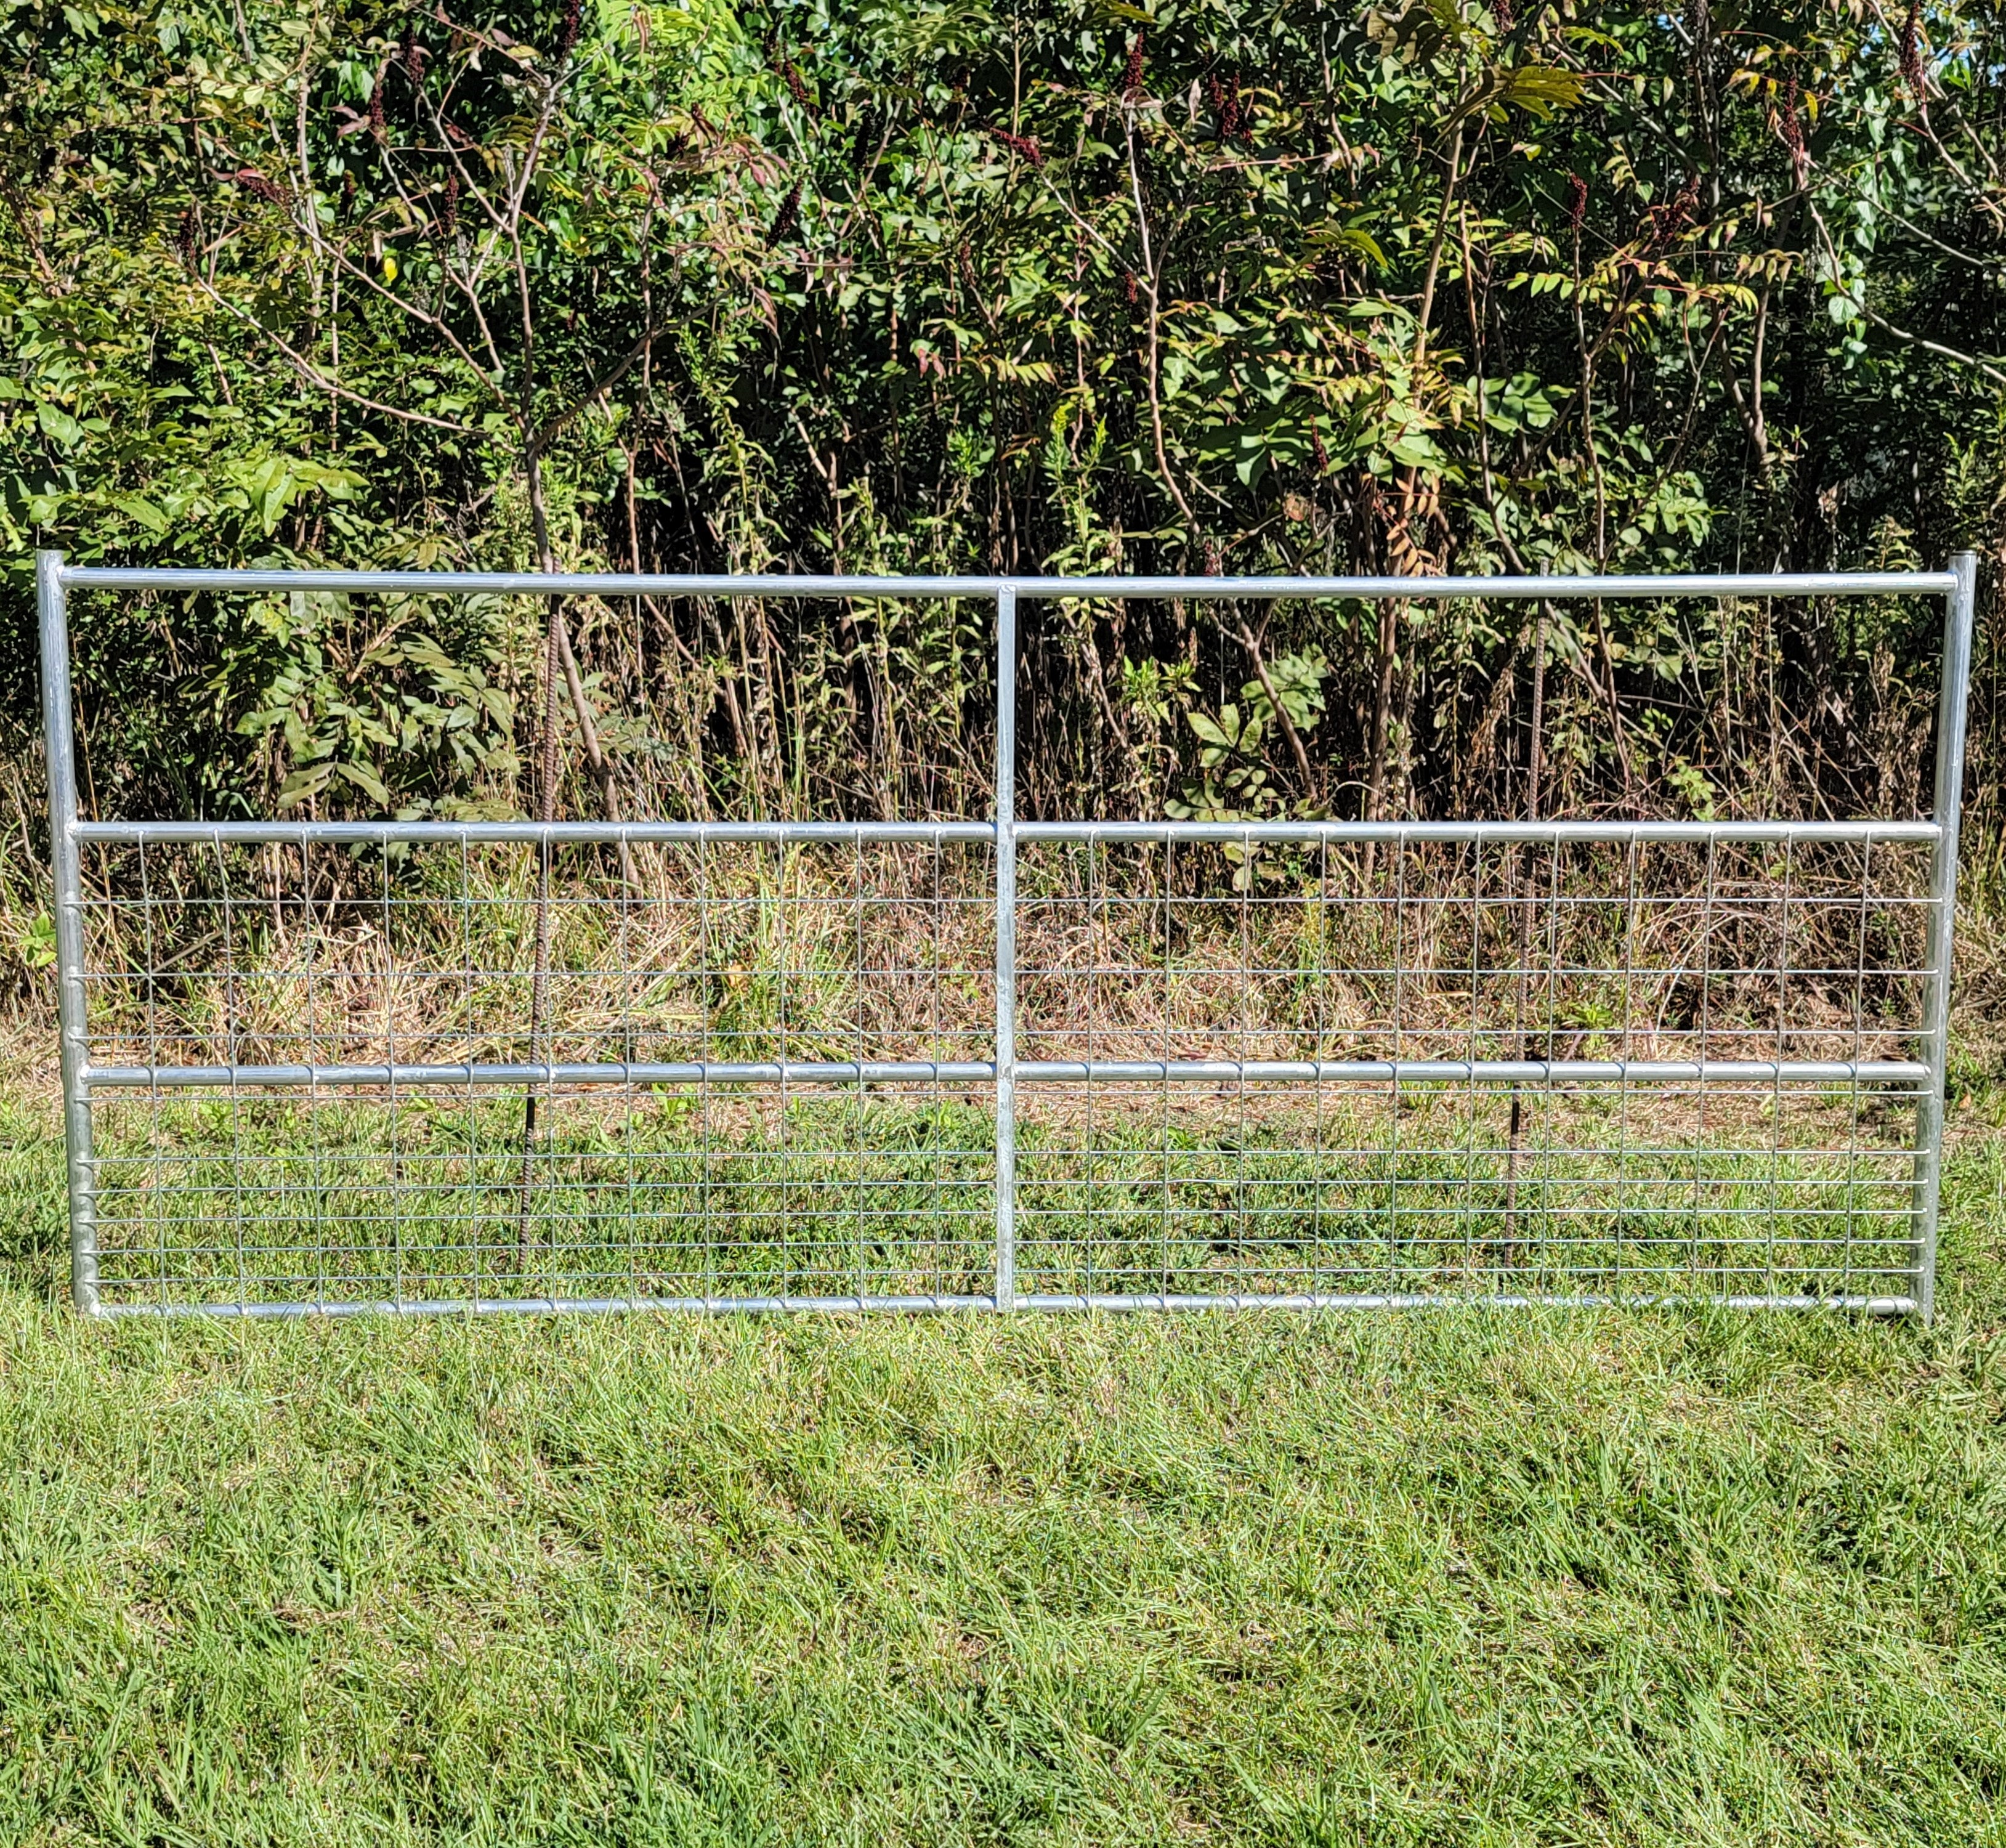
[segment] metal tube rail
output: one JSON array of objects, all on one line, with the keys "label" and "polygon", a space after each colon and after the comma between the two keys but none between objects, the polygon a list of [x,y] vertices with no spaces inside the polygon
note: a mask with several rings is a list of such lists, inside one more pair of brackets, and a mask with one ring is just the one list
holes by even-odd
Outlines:
[{"label": "metal tube rail", "polygon": [[98,1308],[99,1296],[93,1179],[93,1125],[86,1068],[89,1062],[87,1001],[85,983],[71,674],[65,598],[60,554],[44,551],[36,558],[38,623],[51,828],[59,1019],[73,1302],[86,1314]]},{"label": "metal tube rail", "polygon": [[1916,1207],[1916,1299],[1925,1323],[1933,1318],[1940,1213],[1941,1154],[1947,1081],[1963,765],[1966,746],[1967,692],[1976,590],[1976,554],[1964,551],[1954,558],[1945,597],[1943,667],[1938,709],[1933,814],[1938,831],[1931,864],[1929,975],[1923,999],[1924,1044],[1932,1078],[1918,1113],[1917,1173],[1924,1181]]},{"label": "metal tube rail", "polygon": [[1016,1016],[1017,822],[1015,808],[1016,737],[1016,628],[1015,591],[1008,584],[999,586],[996,597],[996,724],[994,809],[997,846],[995,873],[994,1123],[995,1303],[1000,1308],[1014,1308],[1016,1295]]},{"label": "metal tube rail", "polygon": [[1231,822],[1173,820],[1142,822],[1058,820],[1018,823],[1019,840],[1093,843],[1477,843],[1483,845],[1658,843],[1881,842],[1934,842],[1941,832],[1933,821],[1653,821],[1578,820],[1536,822],[1368,821],[1357,820]]},{"label": "metal tube rail", "polygon": [[301,1088],[368,1086],[480,1088],[536,1086],[656,1086],[837,1084],[989,1083],[995,1079],[997,1067],[990,1061],[749,1061],[599,1062],[382,1063],[171,1067],[146,1065],[89,1067],[84,1076],[93,1087],[130,1089]]},{"label": "metal tube rail", "polygon": [[[1290,1082],[1375,1085],[1441,1082],[1592,1084],[1637,1082],[1856,1084],[1879,1087],[1915,1087],[1933,1082],[1934,1069],[1928,1062],[1896,1061],[1342,1060],[1015,1061],[1015,1084]],[[997,1061],[751,1061],[574,1062],[571,1063],[385,1063],[195,1066],[88,1065],[81,1077],[91,1087],[128,1089],[464,1086],[882,1084],[991,1084],[1001,1070]]]},{"label": "metal tube rail", "polygon": [[119,844],[276,844],[283,845],[424,843],[692,844],[736,843],[853,844],[865,841],[931,844],[949,841],[981,842],[995,839],[995,825],[984,822],[558,822],[509,821],[494,822],[79,821],[72,836],[79,843]]},{"label": "metal tube rail", "polygon": [[1698,574],[1680,577],[1615,575],[1248,577],[1172,576],[1064,577],[492,572],[61,566],[60,581],[69,586],[178,592],[292,590],[371,593],[828,597],[936,597],[994,600],[1007,589],[1019,600],[1191,598],[1255,600],[1555,600],[1743,597],[1770,597],[1955,594],[1955,571]]},{"label": "metal tube rail", "polygon": [[[1300,1311],[1438,1311],[1519,1312],[1552,1310],[1723,1308],[1859,1314],[1878,1318],[1905,1317],[1916,1312],[1915,1298],[1888,1295],[1709,1297],[1681,1294],[1619,1296],[1600,1292],[1552,1295],[1501,1294],[1456,1298],[1424,1294],[1304,1292],[1286,1294],[1019,1294],[1007,1306],[1019,1311],[1048,1313]],[[938,1295],[516,1297],[230,1304],[114,1304],[97,1311],[102,1317],[164,1316],[170,1318],[274,1320],[382,1315],[427,1318],[526,1314],[655,1313],[680,1315],[761,1313],[931,1314],[993,1311],[1003,1306],[991,1295]]]},{"label": "metal tube rail", "polygon": [[[500,822],[79,821],[72,831],[76,842],[104,844],[503,844],[814,843],[986,842],[998,838],[998,824],[987,822],[541,822],[526,820]],[[1934,842],[1942,830],[1933,820],[1426,822],[1310,821],[1110,822],[1085,819],[1015,822],[1010,830],[1019,842],[1138,843],[1480,843],[1484,845],[1630,843]]]},{"label": "metal tube rail", "polygon": [[1019,1081],[1029,1083],[1107,1082],[1288,1082],[1406,1086],[1452,1082],[1578,1085],[1640,1082],[1710,1084],[1768,1082],[1913,1086],[1929,1082],[1932,1070],[1925,1062],[1897,1061],[1401,1059],[1345,1061],[1111,1060],[1018,1061]]}]

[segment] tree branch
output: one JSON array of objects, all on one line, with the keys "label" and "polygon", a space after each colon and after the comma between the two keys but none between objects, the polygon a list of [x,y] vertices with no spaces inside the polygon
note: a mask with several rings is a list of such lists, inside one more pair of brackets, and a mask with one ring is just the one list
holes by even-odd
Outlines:
[{"label": "tree branch", "polygon": [[1303,742],[1269,674],[1258,641],[1243,618],[1238,625],[1238,638],[1248,651],[1260,685],[1276,713],[1297,765],[1304,784],[1305,799],[1314,799],[1316,781]]},{"label": "tree branch", "polygon": [[198,275],[193,279],[198,288],[217,304],[278,350],[304,381],[315,389],[399,420],[444,430],[457,435],[471,437],[480,434],[475,428],[382,403],[346,387],[322,374],[318,368],[255,318],[228,300],[208,281]]},{"label": "tree branch", "polygon": [[1834,240],[1818,207],[1807,200],[1811,215],[1820,233],[1835,291],[1873,326],[1904,343],[1916,347],[1978,371],[1997,384],[2006,386],[2006,371],[1992,362],[1913,333],[1889,322],[1867,304],[1863,293],[1856,294],[1845,286]]},{"label": "tree branch", "polygon": [[559,434],[573,421],[586,406],[607,392],[631,370],[652,345],[674,323],[663,320],[647,329],[602,376],[594,382],[567,407],[535,430],[530,438],[529,453],[540,456]]}]

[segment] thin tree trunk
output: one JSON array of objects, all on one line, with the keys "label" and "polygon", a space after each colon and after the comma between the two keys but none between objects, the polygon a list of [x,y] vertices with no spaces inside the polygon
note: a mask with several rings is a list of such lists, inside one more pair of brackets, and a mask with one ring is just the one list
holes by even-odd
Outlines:
[{"label": "thin tree trunk", "polygon": [[1387,599],[1381,604],[1374,704],[1371,741],[1371,759],[1364,818],[1370,821],[1382,820],[1392,700],[1396,661],[1399,619],[1405,609],[1405,599]]},{"label": "thin tree trunk", "polygon": [[[557,820],[561,767],[558,689],[561,676],[568,687],[588,756],[604,784],[608,819],[618,820],[610,768],[601,753],[564,619],[561,598],[548,599],[543,691],[537,816],[546,828]],[[553,1063],[549,1004],[551,847],[547,837],[539,844],[530,1031],[532,1060],[547,1065]],[[519,1182],[517,1237],[519,1269],[526,1273],[534,1240],[531,1220],[538,1099],[533,1086],[525,1096]],[[554,574],[556,564],[550,535],[538,456],[533,445],[526,453],[526,476],[540,570]],[[639,883],[628,844],[620,843],[623,874],[631,892]]]},{"label": "thin tree trunk", "polygon": [[[1542,603],[1536,635],[1533,680],[1531,735],[1529,743],[1526,819],[1539,820],[1543,766],[1543,699],[1547,635],[1547,604]],[[1515,960],[1514,1058],[1522,1062],[1529,1050],[1527,1029],[1532,946],[1533,849],[1529,845],[1525,853],[1525,890],[1519,909]],[[1508,1265],[1516,1243],[1516,1195],[1523,1129],[1523,1090],[1515,1082],[1511,1094],[1506,1187],[1505,1232],[1506,1260]]]},{"label": "thin tree trunk", "polygon": [[[1367,819],[1384,818],[1392,705],[1400,629],[1407,607],[1406,599],[1388,600],[1381,607],[1367,811]],[[1417,400],[1423,389],[1433,305],[1458,179],[1464,136],[1463,124],[1459,122],[1453,133],[1437,224],[1431,243],[1418,313],[1415,347],[1411,364],[1412,389]],[[1401,521],[1403,531],[1413,518],[1417,503],[1417,469],[1409,465],[1402,477]],[[1409,540],[1408,552],[1396,566],[1404,576],[1414,551]]]},{"label": "thin tree trunk", "polygon": [[[538,844],[530,1048],[531,1061],[552,1064],[549,1017],[551,847],[547,836]],[[559,755],[557,688],[561,669],[558,606],[555,598],[551,599],[546,628],[537,809],[538,821],[547,826],[557,819]],[[519,1272],[527,1275],[534,1238],[531,1216],[539,1097],[533,1083],[525,1095],[519,1190],[517,1258]]]},{"label": "thin tree trunk", "polygon": [[1304,743],[1278,692],[1265,664],[1258,642],[1244,619],[1238,624],[1239,638],[1251,660],[1258,680],[1275,713],[1297,764],[1302,782],[1305,801],[1315,800],[1316,781]]}]

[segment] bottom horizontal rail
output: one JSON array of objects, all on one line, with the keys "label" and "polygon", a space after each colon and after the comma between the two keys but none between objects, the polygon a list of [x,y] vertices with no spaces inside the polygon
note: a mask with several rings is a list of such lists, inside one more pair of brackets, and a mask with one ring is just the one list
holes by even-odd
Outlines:
[{"label": "bottom horizontal rail", "polygon": [[100,1089],[333,1088],[353,1086],[453,1087],[809,1083],[993,1082],[994,1064],[980,1061],[724,1061],[569,1063],[352,1064],[192,1066],[92,1066],[82,1075],[86,1086]]},{"label": "bottom horizontal rail", "polygon": [[[439,1318],[513,1314],[584,1314],[650,1311],[677,1315],[766,1313],[851,1315],[885,1312],[922,1314],[998,1311],[992,1296],[839,1296],[711,1297],[540,1297],[294,1303],[102,1303],[90,1311],[100,1320],[143,1317],[269,1320],[378,1315]],[[1018,1294],[1013,1307],[1020,1311],[1110,1312],[1206,1311],[1496,1310],[1719,1308],[1736,1310],[1828,1311],[1886,1318],[1911,1315],[1919,1308],[1913,1296],[1702,1295],[1364,1294],[1307,1293],[1293,1294]]]},{"label": "bottom horizontal rail", "polygon": [[[1720,1082],[1842,1083],[1918,1088],[1932,1081],[1928,1065],[1906,1061],[1717,1060],[1396,1060],[1340,1061],[1018,1061],[1013,1069],[1017,1083],[1287,1083],[1484,1082],[1535,1084]],[[381,1064],[188,1066],[90,1066],[81,1076],[86,1087],[107,1089],[582,1086],[690,1086],[707,1084],[992,1083],[997,1073],[994,1062],[865,1061],[536,1064]]]}]

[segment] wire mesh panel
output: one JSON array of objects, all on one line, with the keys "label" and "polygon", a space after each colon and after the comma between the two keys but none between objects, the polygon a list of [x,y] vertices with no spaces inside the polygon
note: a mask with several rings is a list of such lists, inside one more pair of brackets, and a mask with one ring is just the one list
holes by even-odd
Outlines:
[{"label": "wire mesh panel", "polygon": [[83,891],[87,1024],[94,1075],[98,1287],[104,1304],[927,1299],[987,1294],[992,1280],[994,1142],[986,1096],[993,1004],[993,849],[986,829],[818,830],[806,837],[734,838],[728,828],[650,840],[495,841],[453,829],[326,844],[303,827],[252,841],[139,829],[137,840],[85,843]]},{"label": "wire mesh panel", "polygon": [[1926,1026],[1933,829],[1640,829],[1384,830],[1361,840],[1339,825],[1265,839],[1251,828],[1208,841],[1136,829],[1032,827],[1020,868],[1020,1019],[1019,1287],[1037,1301],[1151,1302],[1178,1297],[1685,1297],[1868,1301],[1906,1295],[1914,1267],[1920,1093],[1928,1072],[1911,1054]]},{"label": "wire mesh panel", "polygon": [[972,1298],[990,1290],[993,1158],[987,1111],[948,1086],[807,1082],[784,1087],[715,1083],[669,1089],[540,1086],[535,1139],[526,1159],[522,1146],[526,1095],[502,1088],[473,1096],[342,1086],[296,1092],[248,1085],[204,1100],[107,1093],[99,1104],[99,1287],[104,1307],[374,1306],[477,1302],[490,1306],[651,1301],[740,1306]]},{"label": "wire mesh panel", "polygon": [[[1693,1300],[1929,1313],[1933,1286],[1958,810],[1974,564],[1935,573],[1665,579],[765,579],[70,569],[48,554],[39,561],[75,1298],[92,1311],[231,1314],[606,1308],[1019,1308]],[[141,822],[79,818],[74,782],[65,594],[71,585],[180,590],[982,597],[995,606],[993,812],[917,822]],[[1015,813],[1015,606],[1019,598],[1921,594],[1946,600],[1934,816],[1852,822],[1021,821]]]}]

